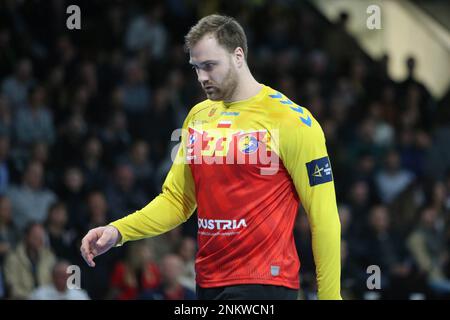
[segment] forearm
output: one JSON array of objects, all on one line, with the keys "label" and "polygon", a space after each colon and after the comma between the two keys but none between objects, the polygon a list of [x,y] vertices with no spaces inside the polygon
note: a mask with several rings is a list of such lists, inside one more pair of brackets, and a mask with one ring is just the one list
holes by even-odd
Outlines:
[{"label": "forearm", "polygon": [[122,244],[129,241],[156,236],[171,230],[187,220],[192,214],[195,208],[192,204],[185,203],[185,204],[175,201],[163,193],[157,197],[142,209],[121,219],[115,221],[110,224],[118,229],[121,238],[118,244]]}]

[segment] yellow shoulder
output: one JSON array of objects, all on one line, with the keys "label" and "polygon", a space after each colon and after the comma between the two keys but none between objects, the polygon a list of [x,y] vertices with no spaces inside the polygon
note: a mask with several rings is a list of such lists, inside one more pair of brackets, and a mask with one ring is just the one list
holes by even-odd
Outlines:
[{"label": "yellow shoulder", "polygon": [[206,99],[199,103],[198,103],[192,107],[189,113],[188,117],[192,117],[201,112],[207,109],[211,109],[215,106],[221,103],[217,101],[211,101],[213,100]]},{"label": "yellow shoulder", "polygon": [[286,126],[290,127],[295,126],[310,128],[318,124],[311,113],[307,108],[302,106],[291,100],[286,96],[282,93],[274,89],[270,88],[269,92],[265,100],[267,106],[271,113],[271,118],[276,121],[279,122],[280,126]]}]

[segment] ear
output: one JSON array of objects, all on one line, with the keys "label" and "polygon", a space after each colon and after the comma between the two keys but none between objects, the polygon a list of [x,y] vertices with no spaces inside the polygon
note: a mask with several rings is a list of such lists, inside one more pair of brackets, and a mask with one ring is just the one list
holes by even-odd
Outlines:
[{"label": "ear", "polygon": [[237,68],[241,68],[244,64],[245,60],[245,56],[242,48],[241,47],[237,47],[234,51],[234,57]]}]

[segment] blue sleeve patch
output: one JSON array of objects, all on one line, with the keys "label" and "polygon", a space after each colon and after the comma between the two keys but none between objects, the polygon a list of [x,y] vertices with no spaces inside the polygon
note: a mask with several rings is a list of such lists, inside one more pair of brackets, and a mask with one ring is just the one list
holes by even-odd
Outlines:
[{"label": "blue sleeve patch", "polygon": [[310,162],[306,163],[307,171],[308,173],[309,183],[311,187],[317,185],[332,181],[333,179],[332,171],[330,161],[328,156],[313,160]]}]

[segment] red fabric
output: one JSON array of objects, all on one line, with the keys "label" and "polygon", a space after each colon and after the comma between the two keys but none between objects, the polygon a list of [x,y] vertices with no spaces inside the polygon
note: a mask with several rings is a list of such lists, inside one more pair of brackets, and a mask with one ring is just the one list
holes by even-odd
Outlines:
[{"label": "red fabric", "polygon": [[[278,285],[299,289],[299,271],[300,263],[292,234],[299,205],[299,201],[294,184],[284,165],[279,160],[279,168],[274,175],[262,175],[260,170],[271,166],[263,164],[258,156],[257,164],[237,164],[236,158],[232,159],[234,164],[228,164],[224,156],[223,164],[211,164],[213,160],[201,155],[201,150],[208,150],[208,132],[199,132],[189,127],[192,142],[188,146],[190,154],[196,156],[188,158],[196,189],[198,221],[198,239],[199,249],[196,259],[196,280],[201,287],[212,287],[252,283]],[[234,158],[242,149],[241,138],[238,134],[231,143],[230,149],[234,149]],[[253,143],[261,141],[264,134],[255,132]],[[263,150],[270,159],[271,151]],[[248,160],[250,155],[246,154],[244,159]],[[262,144],[259,148],[265,148]]]}]

